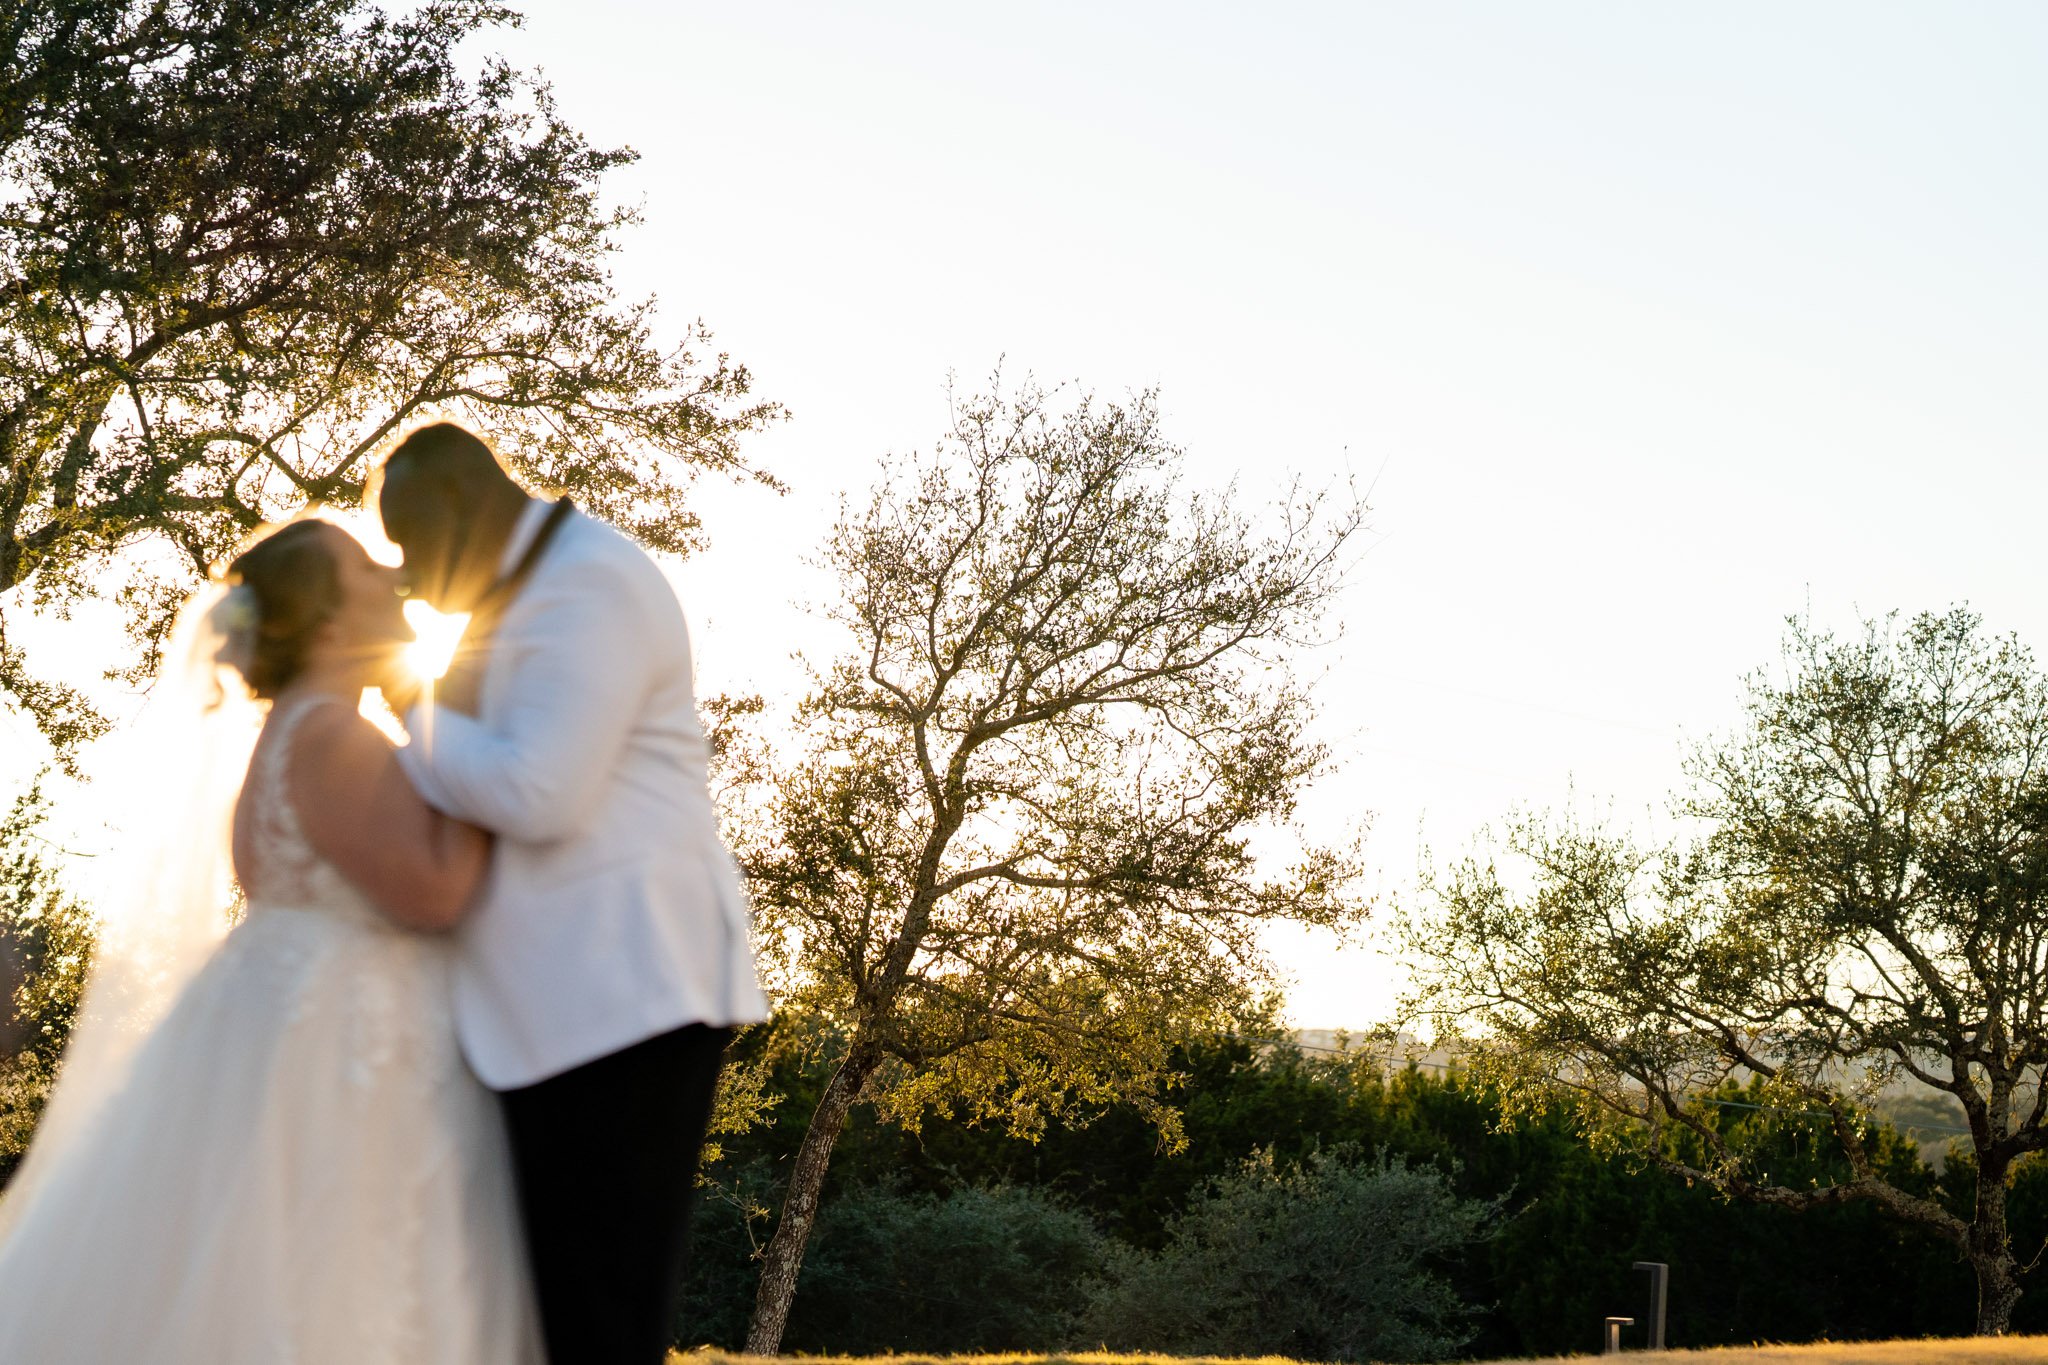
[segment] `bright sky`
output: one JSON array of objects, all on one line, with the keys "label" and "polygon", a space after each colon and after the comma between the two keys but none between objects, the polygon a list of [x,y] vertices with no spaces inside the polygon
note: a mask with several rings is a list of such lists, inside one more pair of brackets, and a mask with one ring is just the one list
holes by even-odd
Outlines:
[{"label": "bright sky", "polygon": [[[612,187],[646,211],[617,268],[628,292],[656,291],[674,323],[700,315],[795,418],[750,447],[794,492],[706,489],[702,505],[715,547],[681,569],[705,691],[793,688],[792,650],[833,647],[801,605],[831,590],[801,559],[887,451],[926,447],[943,426],[946,374],[976,385],[997,365],[1114,394],[1155,384],[1197,481],[1273,493],[1288,473],[1372,483],[1374,537],[1343,604],[1344,642],[1321,659],[1325,735],[1344,760],[1307,812],[1326,834],[1369,815],[1376,895],[1410,886],[1422,842],[1452,852],[1512,806],[1611,801],[1622,819],[1663,804],[1684,742],[1732,724],[1741,674],[1770,660],[1786,613],[1849,626],[1858,612],[1969,604],[2048,651],[2048,595],[2041,591],[2048,214],[2048,10],[2037,5],[1413,3],[704,4],[693,0],[532,0],[529,27],[497,44],[519,65],[544,67],[566,114],[594,137],[644,154]],[[1317,938],[1285,934],[1272,944],[1295,978],[1291,1013],[1303,1027],[1363,1026],[1385,1013],[1399,974],[1369,947],[1335,955]]]},{"label": "bright sky", "polygon": [[[656,291],[674,320],[701,315],[795,419],[751,448],[794,492],[706,491],[713,549],[682,570],[705,689],[793,687],[789,651],[831,646],[799,604],[830,591],[797,552],[820,541],[842,490],[864,489],[882,452],[927,446],[943,426],[946,373],[978,384],[996,364],[1113,393],[1155,384],[1197,480],[1277,491],[1286,472],[1371,481],[1375,540],[1354,578],[1320,698],[1343,770],[1319,788],[1308,817],[1324,832],[1369,814],[1376,893],[1410,886],[1422,842],[1452,852],[1511,806],[1611,801],[1622,819],[1663,804],[1685,740],[1732,724],[1741,674],[1771,660],[1786,613],[1849,626],[1858,612],[1969,604],[2048,650],[2042,519],[2048,215],[2048,11],[2036,5],[1348,3],[730,4],[581,0],[541,4],[505,50],[551,76],[565,112],[595,137],[644,154],[615,187],[647,213],[618,267],[627,289]],[[1361,1026],[1384,1013],[1398,973],[1378,955],[1288,934],[1272,944],[1296,978],[1291,1012],[1302,1026]]]}]

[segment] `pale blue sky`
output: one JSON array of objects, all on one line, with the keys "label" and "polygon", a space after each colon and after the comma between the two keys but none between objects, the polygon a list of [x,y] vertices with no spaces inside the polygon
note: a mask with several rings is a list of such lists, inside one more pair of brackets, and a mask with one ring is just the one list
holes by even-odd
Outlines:
[{"label": "pale blue sky", "polygon": [[[796,419],[751,447],[794,493],[706,492],[714,549],[683,570],[707,689],[793,686],[790,649],[830,647],[795,603],[830,590],[797,561],[886,450],[925,446],[943,423],[946,372],[976,383],[996,364],[1114,392],[1155,384],[1199,479],[1275,491],[1285,472],[1373,480],[1375,543],[1357,571],[1322,692],[1327,736],[1346,760],[1308,813],[1326,831],[1371,811],[1375,890],[1397,894],[1413,877],[1421,831],[1441,851],[1514,804],[1609,799],[1624,816],[1662,804],[1682,740],[1732,723],[1739,676],[1771,657],[1782,617],[1810,603],[1820,621],[1965,601],[2048,649],[2041,527],[2048,220],[2048,11],[2032,5],[1771,4],[711,4],[539,3],[509,53],[548,72],[567,113],[595,136],[644,153],[615,187],[647,212],[618,267],[627,288],[656,290],[677,320],[700,314]],[[1302,1025],[1364,1025],[1385,1007],[1393,972],[1376,956],[1281,936]]]}]

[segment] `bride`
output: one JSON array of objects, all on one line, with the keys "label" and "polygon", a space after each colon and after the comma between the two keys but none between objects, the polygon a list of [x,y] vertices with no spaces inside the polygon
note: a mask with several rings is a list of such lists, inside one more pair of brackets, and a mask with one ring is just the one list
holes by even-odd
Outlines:
[{"label": "bride", "polygon": [[[269,534],[232,562],[228,581],[187,608],[151,702],[156,730],[127,793],[146,801],[152,834],[124,848],[137,884],[106,902],[91,982],[55,1091],[23,1167],[0,1201],[0,1361],[61,1365],[536,1365],[542,1357],[499,1108],[460,1058],[448,998],[445,937],[486,869],[487,837],[430,809],[412,791],[383,736],[356,708],[408,638],[395,578],[338,525],[306,519]],[[228,849],[247,912],[230,931],[223,864]],[[219,783],[207,776],[234,748],[238,714],[247,766]],[[251,753],[252,695],[269,706]]]}]

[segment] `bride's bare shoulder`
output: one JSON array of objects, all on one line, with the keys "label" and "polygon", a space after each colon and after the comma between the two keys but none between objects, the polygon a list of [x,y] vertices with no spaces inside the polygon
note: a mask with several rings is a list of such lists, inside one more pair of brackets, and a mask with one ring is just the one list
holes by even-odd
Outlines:
[{"label": "bride's bare shoulder", "polygon": [[287,738],[290,750],[284,757],[289,782],[296,790],[332,790],[336,785],[374,778],[390,761],[393,746],[383,733],[356,709],[339,699],[310,706],[293,726]]},{"label": "bride's bare shoulder", "polygon": [[[374,791],[380,766],[389,762],[390,747],[380,732],[341,699],[290,699],[275,705],[258,739],[234,818],[233,843],[236,872],[253,895],[265,891],[294,894],[278,887],[276,879],[297,874],[290,852],[280,854],[278,821],[291,813],[284,830],[291,830],[323,854],[336,826],[354,822]],[[274,865],[281,855],[287,861],[283,872]]]},{"label": "bride's bare shoulder", "polygon": [[293,735],[295,748],[300,744],[317,745],[351,741],[373,742],[387,749],[392,746],[379,728],[363,715],[358,707],[339,697],[320,699],[307,705],[303,716],[295,722]]}]

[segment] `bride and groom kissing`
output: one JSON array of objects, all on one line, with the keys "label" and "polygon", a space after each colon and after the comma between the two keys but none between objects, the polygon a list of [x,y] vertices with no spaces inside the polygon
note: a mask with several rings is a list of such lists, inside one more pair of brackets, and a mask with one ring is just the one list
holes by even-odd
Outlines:
[{"label": "bride and groom kissing", "polygon": [[[182,772],[157,773],[155,855],[130,902],[108,907],[81,1013],[35,1140],[0,1203],[0,1361],[66,1365],[655,1365],[670,1335],[689,1195],[724,1044],[732,1027],[765,1018],[739,878],[717,836],[683,614],[664,576],[631,540],[567,504],[529,498],[471,432],[445,422],[415,430],[383,463],[373,499],[404,568],[386,569],[334,523],[300,519],[253,542],[192,605],[174,633],[150,707],[170,707],[164,733],[202,766],[223,752],[210,725],[236,704],[262,707],[260,732],[221,800],[173,794]],[[404,591],[471,619],[456,661],[432,695],[416,696],[397,670]],[[357,709],[367,687],[381,687],[411,738],[396,749]],[[247,909],[231,930],[208,857],[228,856]],[[170,698],[181,670],[196,701],[187,717]]]}]

